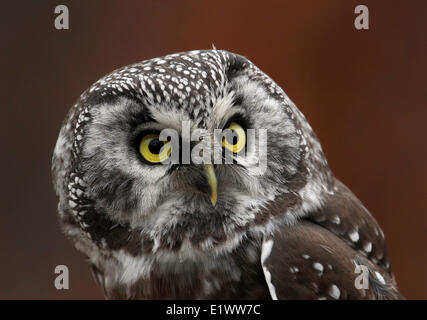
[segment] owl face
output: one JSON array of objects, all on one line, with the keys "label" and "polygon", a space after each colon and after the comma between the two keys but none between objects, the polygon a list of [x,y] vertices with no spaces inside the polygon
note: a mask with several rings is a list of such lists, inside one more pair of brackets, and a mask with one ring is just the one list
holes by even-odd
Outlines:
[{"label": "owl face", "polygon": [[[295,112],[287,103],[287,97],[269,78],[245,58],[223,51],[196,51],[150,60],[117,70],[98,81],[84,93],[70,114],[67,126],[62,130],[54,156],[54,174],[58,177],[62,175],[66,184],[57,179],[61,206],[73,216],[85,236],[98,241],[105,247],[109,247],[105,229],[120,226],[128,232],[135,230],[146,237],[151,244],[151,249],[180,250],[183,246],[206,250],[230,248],[248,233],[268,223],[272,217],[265,215],[265,208],[284,195],[292,195],[293,185],[304,180],[299,166],[304,154],[302,128],[298,127]],[[226,150],[232,150],[232,163],[195,163],[190,154],[202,145],[206,148],[223,155]],[[159,140],[159,134],[165,130],[173,130],[178,138],[171,151],[165,147],[169,142]],[[249,139],[248,130],[265,130],[267,139]],[[219,138],[214,131],[228,129],[238,135],[232,139]],[[177,148],[179,162],[164,163]],[[190,136],[198,132],[201,138],[195,142]],[[265,163],[260,164],[260,159],[265,159]],[[240,150],[246,150],[242,156]]]}]

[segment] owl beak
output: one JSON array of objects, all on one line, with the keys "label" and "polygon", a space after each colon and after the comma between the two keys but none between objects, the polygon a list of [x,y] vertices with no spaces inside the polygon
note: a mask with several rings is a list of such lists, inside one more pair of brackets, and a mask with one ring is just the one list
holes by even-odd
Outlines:
[{"label": "owl beak", "polygon": [[213,165],[211,164],[205,164],[204,167],[204,173],[209,185],[210,189],[210,199],[213,206],[215,206],[217,201],[217,181]]}]

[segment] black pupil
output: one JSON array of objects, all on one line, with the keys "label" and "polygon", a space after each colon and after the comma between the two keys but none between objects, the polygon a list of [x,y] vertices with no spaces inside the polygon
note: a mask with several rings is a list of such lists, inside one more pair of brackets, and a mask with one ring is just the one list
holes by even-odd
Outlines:
[{"label": "black pupil", "polygon": [[154,154],[159,154],[163,145],[163,143],[157,139],[152,139],[150,142],[148,147],[151,153]]},{"label": "black pupil", "polygon": [[234,130],[230,130],[232,131],[228,134],[226,134],[226,139],[228,143],[232,145],[236,145],[238,141],[238,137],[237,133]]}]

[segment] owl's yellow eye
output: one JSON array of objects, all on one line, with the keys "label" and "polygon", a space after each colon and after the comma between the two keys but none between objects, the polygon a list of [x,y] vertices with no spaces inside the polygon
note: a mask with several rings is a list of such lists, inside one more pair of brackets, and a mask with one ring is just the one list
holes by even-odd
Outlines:
[{"label": "owl's yellow eye", "polygon": [[151,163],[158,163],[162,162],[166,160],[170,157],[171,153],[171,143],[167,141],[159,141],[159,134],[151,133],[142,137],[139,147],[140,154],[142,155],[144,159]]},{"label": "owl's yellow eye", "polygon": [[233,122],[225,129],[231,130],[233,134],[229,134],[224,136],[222,142],[222,146],[235,153],[239,153],[245,146],[246,142],[246,135],[245,131],[242,126],[235,122]]}]

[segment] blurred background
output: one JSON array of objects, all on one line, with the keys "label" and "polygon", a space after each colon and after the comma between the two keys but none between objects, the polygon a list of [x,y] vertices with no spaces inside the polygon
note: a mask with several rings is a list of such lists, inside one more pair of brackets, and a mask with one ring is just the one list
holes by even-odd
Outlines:
[{"label": "blurred background", "polygon": [[[403,294],[409,299],[427,299],[427,254],[426,147],[427,87],[427,1],[354,1],[350,0],[262,1],[200,1],[194,0],[128,1],[20,1],[0,3],[0,24],[1,70],[5,76],[0,79],[1,103],[3,114],[0,118],[1,145],[0,222],[0,299],[102,299],[103,295],[93,281],[85,259],[60,232],[56,216],[57,201],[52,188],[50,170],[51,158],[62,120],[81,92],[97,79],[116,68],[139,61],[175,52],[215,47],[245,55],[275,80],[304,113],[320,139],[333,172],[357,195],[380,223],[388,241],[393,271]],[[54,267],[61,264],[68,265],[70,272],[70,290],[57,291],[54,286]],[[357,31],[354,26],[354,8],[361,3],[367,5],[370,13],[370,30]],[[54,25],[54,8],[61,3],[69,6],[70,30],[55,30]]]}]

